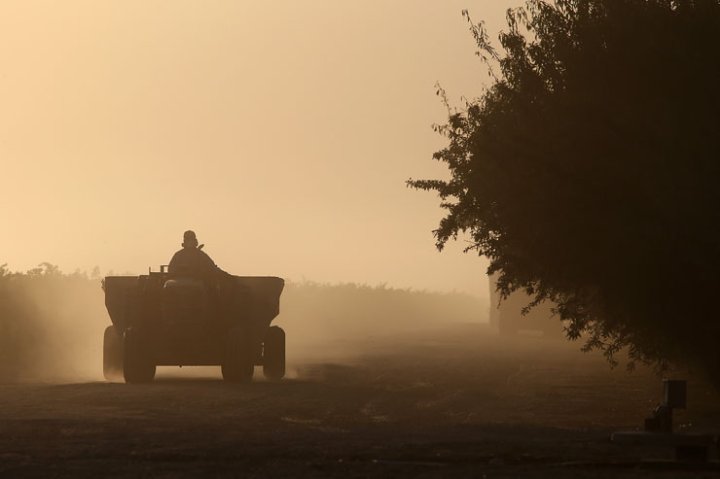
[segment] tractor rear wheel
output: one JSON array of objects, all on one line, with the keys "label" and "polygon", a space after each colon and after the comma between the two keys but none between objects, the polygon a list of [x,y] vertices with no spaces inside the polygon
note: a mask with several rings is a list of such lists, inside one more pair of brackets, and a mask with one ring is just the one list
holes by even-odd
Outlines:
[{"label": "tractor rear wheel", "polygon": [[283,378],[285,374],[285,333],[283,329],[277,326],[272,326],[268,328],[265,336],[263,352],[263,373],[266,378],[272,380],[279,380]]},{"label": "tractor rear wheel", "polygon": [[111,381],[116,380],[122,377],[123,369],[123,343],[122,338],[115,327],[111,325],[105,329],[103,341],[103,374],[106,380]]},{"label": "tractor rear wheel", "polygon": [[149,356],[145,342],[142,336],[133,328],[126,330],[123,339],[123,372],[124,378],[127,383],[143,383],[152,382],[154,378],[156,370],[156,366]]},{"label": "tractor rear wheel", "polygon": [[227,335],[223,360],[221,366],[222,375],[225,381],[237,383],[244,383],[252,381],[254,370],[254,360],[251,346],[247,332],[241,328],[234,328],[229,331]]}]

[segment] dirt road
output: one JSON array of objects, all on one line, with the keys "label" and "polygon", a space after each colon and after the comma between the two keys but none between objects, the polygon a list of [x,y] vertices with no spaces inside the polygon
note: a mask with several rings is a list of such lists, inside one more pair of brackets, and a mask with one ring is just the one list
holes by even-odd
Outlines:
[{"label": "dirt road", "polygon": [[[7,384],[0,386],[0,477],[328,477],[718,477],[720,468],[714,465],[692,468],[639,459],[670,459],[668,450],[638,450],[611,444],[608,438],[612,430],[635,428],[661,398],[660,380],[648,371],[609,370],[602,358],[577,352],[579,346],[532,337],[503,342],[480,326],[461,325],[391,338],[372,338],[340,345],[333,354],[318,345],[312,353],[295,351],[289,378],[277,384],[260,381],[246,385],[225,385],[215,370],[161,370],[154,385],[131,385],[96,382],[57,384]],[[675,422],[685,430],[720,430],[720,396],[698,381],[689,382],[689,410],[678,415]]]}]

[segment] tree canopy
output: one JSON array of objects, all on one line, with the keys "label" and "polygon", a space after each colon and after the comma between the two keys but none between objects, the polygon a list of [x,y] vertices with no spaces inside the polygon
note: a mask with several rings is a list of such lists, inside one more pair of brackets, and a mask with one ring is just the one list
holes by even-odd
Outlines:
[{"label": "tree canopy", "polygon": [[525,289],[537,302],[554,301],[572,339],[587,333],[587,349],[600,348],[609,356],[626,346],[634,360],[693,363],[720,378],[720,323],[715,299],[720,292],[720,0],[530,0],[524,8],[508,11],[508,28],[499,36],[500,49],[493,48],[482,25],[471,25],[481,56],[496,67],[492,83],[480,98],[469,101],[459,110],[451,110],[447,124],[435,128],[448,139],[448,144],[433,157],[449,166],[451,180],[409,180],[412,187],[437,192],[447,213],[435,231],[438,248],[464,232],[472,238],[471,248],[490,259],[489,272],[499,274],[498,287],[503,294]]}]

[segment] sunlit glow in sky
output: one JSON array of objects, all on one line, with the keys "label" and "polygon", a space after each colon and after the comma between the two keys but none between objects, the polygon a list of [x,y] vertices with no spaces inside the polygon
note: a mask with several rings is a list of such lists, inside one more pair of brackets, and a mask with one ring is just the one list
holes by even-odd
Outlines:
[{"label": "sunlit glow in sky", "polygon": [[225,270],[242,275],[273,275],[326,282],[350,282],[486,294],[485,262],[472,254],[463,255],[463,240],[438,254],[432,233],[443,213],[435,195],[406,188],[407,178],[447,177],[447,170],[430,158],[445,142],[430,127],[446,120],[446,111],[434,92],[439,81],[455,104],[481,93],[489,80],[461,11],[468,8],[474,20],[484,19],[492,33],[503,27],[506,8],[521,2],[494,0],[370,0],[350,2],[332,0],[214,1],[14,1],[0,2],[0,160],[2,164],[0,262],[22,271],[46,260],[68,271],[93,268],[138,274],[167,261],[181,243],[183,230],[194,229],[205,249]]}]

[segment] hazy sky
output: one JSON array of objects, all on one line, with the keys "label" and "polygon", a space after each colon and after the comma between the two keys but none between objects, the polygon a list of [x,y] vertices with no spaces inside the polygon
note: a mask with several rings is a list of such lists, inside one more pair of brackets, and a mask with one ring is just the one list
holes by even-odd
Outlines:
[{"label": "hazy sky", "polygon": [[94,267],[138,274],[167,261],[180,245],[184,229],[194,229],[205,249],[225,270],[242,275],[277,275],[296,280],[341,281],[485,294],[484,261],[461,253],[463,243],[438,254],[431,233],[442,214],[435,195],[405,188],[407,178],[446,177],[446,169],[430,158],[445,142],[430,127],[445,120],[445,109],[435,95],[434,83],[440,81],[454,103],[479,94],[488,79],[461,11],[467,7],[475,20],[485,19],[493,33],[503,25],[505,9],[519,0],[456,0],[119,1],[6,1],[0,2],[0,160],[3,164],[0,191],[0,262],[21,271],[47,260],[67,271]]}]

